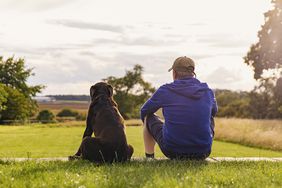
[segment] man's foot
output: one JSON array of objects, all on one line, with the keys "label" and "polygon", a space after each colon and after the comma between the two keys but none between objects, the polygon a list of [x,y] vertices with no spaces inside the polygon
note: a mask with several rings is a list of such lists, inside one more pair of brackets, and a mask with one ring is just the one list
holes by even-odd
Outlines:
[{"label": "man's foot", "polygon": [[149,159],[154,159],[155,158],[154,153],[151,154],[145,153],[146,158]]},{"label": "man's foot", "polygon": [[73,156],[69,156],[68,159],[69,161],[73,160],[77,160],[82,159],[82,156],[74,155]]}]

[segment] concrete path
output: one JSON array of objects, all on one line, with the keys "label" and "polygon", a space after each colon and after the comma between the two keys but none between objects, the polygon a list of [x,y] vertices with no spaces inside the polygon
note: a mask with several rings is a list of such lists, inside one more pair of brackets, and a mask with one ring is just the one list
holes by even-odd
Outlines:
[{"label": "concrete path", "polygon": [[[259,157],[258,157],[210,157],[206,159],[206,161],[211,162],[215,162],[232,161],[263,161],[278,162],[282,162],[282,157],[280,158]],[[66,157],[56,157],[54,158],[0,158],[1,161],[17,161],[15,162],[32,161],[68,161],[68,158]],[[136,161],[146,161],[146,159],[144,158],[136,158],[136,157],[131,160]],[[156,160],[168,160],[165,158],[157,158]],[[156,161],[155,160],[151,160],[154,161]]]}]

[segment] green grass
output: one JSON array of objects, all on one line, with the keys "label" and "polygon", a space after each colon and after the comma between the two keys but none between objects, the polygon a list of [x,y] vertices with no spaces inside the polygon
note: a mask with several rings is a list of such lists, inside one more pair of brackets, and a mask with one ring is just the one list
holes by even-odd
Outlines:
[{"label": "green grass", "polygon": [[[0,158],[7,157],[30,157],[34,158],[45,157],[63,157],[71,155],[76,151],[79,146],[84,129],[84,127],[80,126],[67,127],[62,125],[59,128],[56,124],[50,126],[46,125],[20,126],[0,126]],[[236,144],[218,141],[214,141],[211,156],[250,157],[282,157],[282,152],[280,152],[244,146]],[[142,137],[142,127],[127,127],[126,132],[127,132],[128,142],[135,148],[134,156],[139,157],[144,156],[144,149]],[[157,146],[156,154],[159,158],[163,156]]]},{"label": "green grass", "polygon": [[282,187],[282,163],[266,162],[230,162],[212,163],[192,161],[168,161],[135,161],[123,164],[103,165],[99,166],[86,161],[56,162],[35,162],[33,161],[16,163],[10,162],[0,162],[0,187],[83,187],[165,187],[163,188],[172,187]]},{"label": "green grass", "polygon": [[[176,161],[172,160],[140,161],[135,160],[122,164],[102,165],[98,165],[85,161],[72,161],[64,162],[60,161],[46,162],[27,161],[25,162],[5,162],[0,160],[0,187],[93,187],[203,187],[282,187],[282,162],[229,162],[211,163],[203,161]],[[0,157],[64,157],[73,154],[79,145],[84,128],[79,121],[68,126],[66,124],[19,126],[0,126]],[[214,141],[212,156],[251,157],[251,156],[272,157],[282,157],[282,153],[273,151],[249,147],[225,142]],[[127,127],[127,133],[128,141],[135,148],[134,157],[142,157],[144,148],[142,138],[142,127]],[[158,147],[156,153],[158,157],[163,157]]]}]

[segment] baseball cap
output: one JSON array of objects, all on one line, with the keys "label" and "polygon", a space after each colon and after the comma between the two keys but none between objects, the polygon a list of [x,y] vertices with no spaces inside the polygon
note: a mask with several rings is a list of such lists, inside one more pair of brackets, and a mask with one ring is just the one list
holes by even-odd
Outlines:
[{"label": "baseball cap", "polygon": [[185,72],[190,71],[194,72],[195,67],[195,63],[194,62],[191,58],[184,56],[180,57],[178,57],[174,62],[172,66],[168,71],[174,70],[176,71]]}]

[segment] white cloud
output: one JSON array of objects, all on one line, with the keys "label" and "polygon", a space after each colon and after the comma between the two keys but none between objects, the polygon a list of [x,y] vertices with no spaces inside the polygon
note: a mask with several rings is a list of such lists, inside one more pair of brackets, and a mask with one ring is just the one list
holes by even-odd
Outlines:
[{"label": "white cloud", "polygon": [[123,32],[123,27],[116,25],[112,25],[100,23],[94,23],[81,21],[73,20],[51,20],[46,23],[61,25],[72,28],[83,29],[96,30],[107,31],[121,33]]},{"label": "white cloud", "polygon": [[60,7],[78,0],[19,0],[1,0],[0,3],[0,10],[3,9],[9,9],[24,11],[40,11],[47,10]]}]

